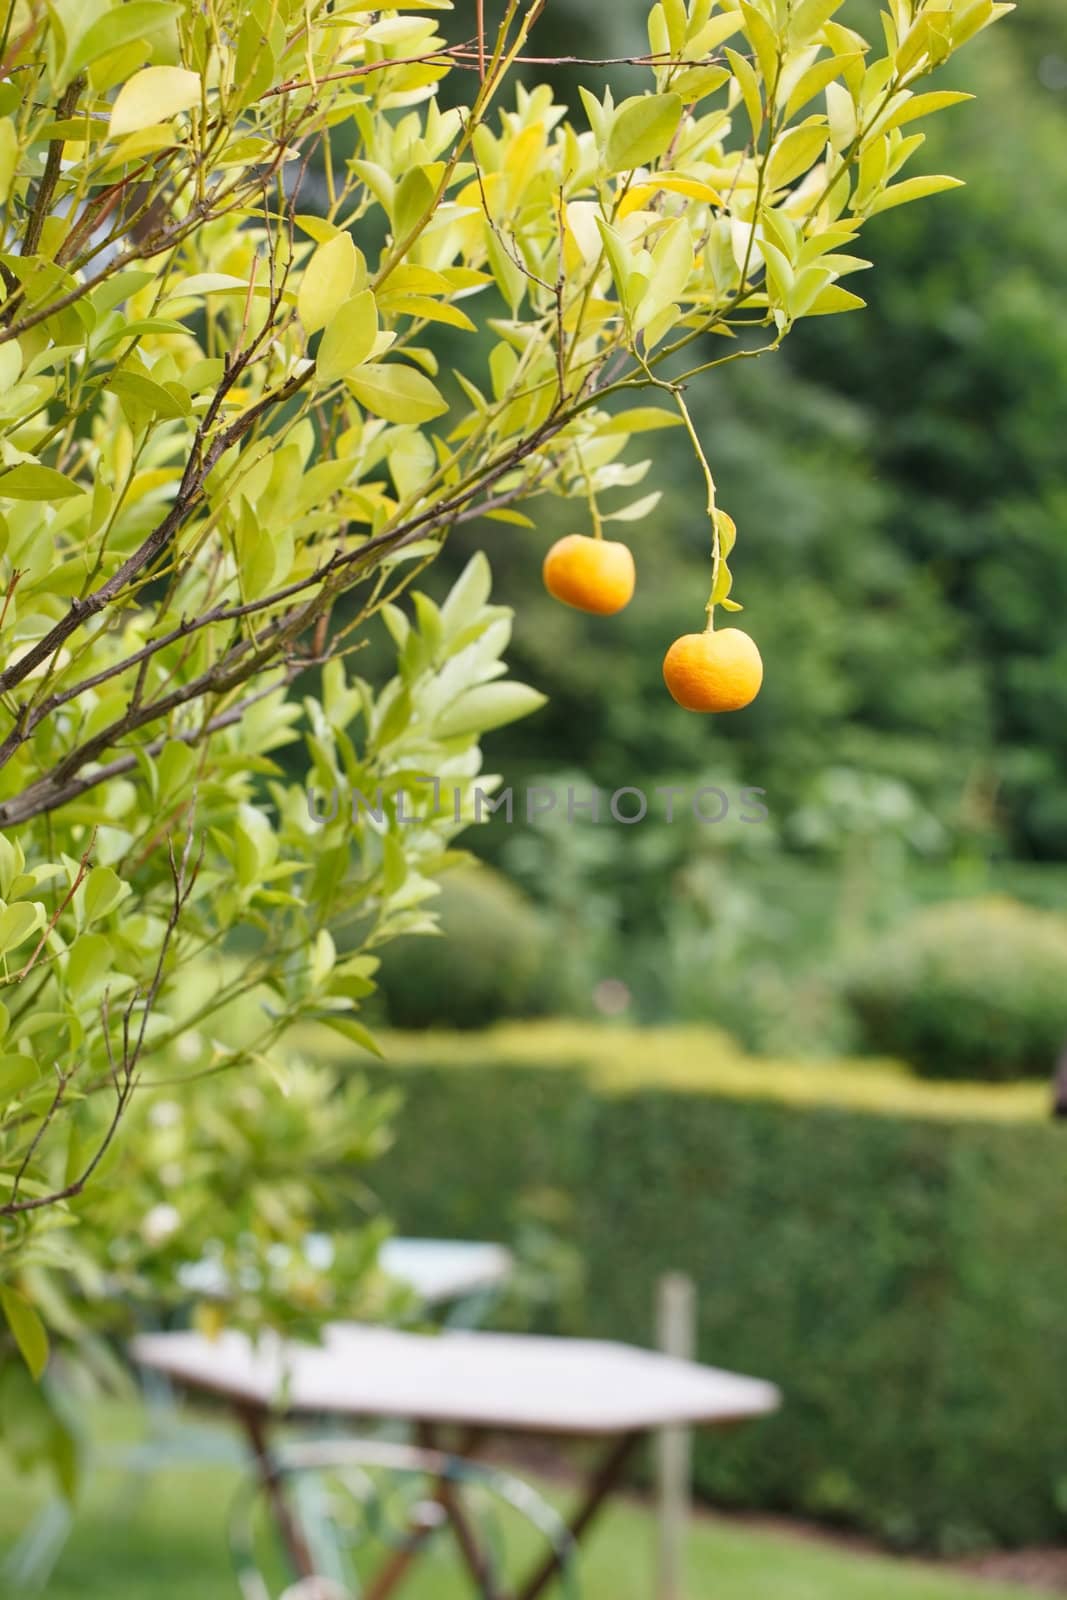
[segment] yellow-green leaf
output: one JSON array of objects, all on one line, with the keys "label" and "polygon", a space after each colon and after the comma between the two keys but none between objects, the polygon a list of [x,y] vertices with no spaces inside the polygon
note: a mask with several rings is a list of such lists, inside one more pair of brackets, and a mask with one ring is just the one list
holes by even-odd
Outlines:
[{"label": "yellow-green leaf", "polygon": [[7,955],[9,950],[14,950],[42,925],[43,919],[42,907],[31,901],[16,901],[13,906],[5,906],[0,912],[0,955]]},{"label": "yellow-green leaf", "polygon": [[355,278],[357,258],[354,244],[348,232],[340,232],[315,250],[306,266],[297,294],[297,311],[307,335],[315,332],[329,323],[350,296]]},{"label": "yellow-green leaf", "polygon": [[175,115],[201,103],[202,83],[199,75],[184,68],[169,66],[151,66],[140,70],[122,86],[112,109],[109,132],[112,138],[137,132],[168,120]]},{"label": "yellow-green leaf", "polygon": [[131,891],[111,867],[102,866],[91,869],[85,881],[83,895],[85,922],[90,923],[107,915]]},{"label": "yellow-green leaf", "polygon": [[860,297],[836,284],[831,284],[824,288],[804,314],[808,316],[834,314],[856,310],[864,309],[867,303]]},{"label": "yellow-green leaf", "polygon": [[511,681],[504,683],[483,684],[470,689],[438,716],[433,730],[441,738],[482,733],[530,715],[546,703],[546,697],[530,686]]},{"label": "yellow-green leaf", "polygon": [[598,428],[599,435],[629,434],[640,432],[680,426],[682,419],[673,413],[653,406],[631,408],[616,414],[609,421]]},{"label": "yellow-green leaf", "polygon": [[407,171],[395,190],[393,205],[393,228],[397,240],[404,240],[431,209],[437,192],[436,184],[423,166],[414,166]]},{"label": "yellow-green leaf", "polygon": [[828,129],[821,120],[817,123],[791,128],[776,141],[767,163],[766,186],[772,191],[786,186],[808,170],[821,154],[828,140]]},{"label": "yellow-green leaf", "polygon": [[664,231],[652,252],[653,274],[648,288],[641,300],[634,319],[635,329],[644,329],[664,309],[681,298],[693,269],[694,255],[689,225],[683,219],[675,219]]},{"label": "yellow-green leaf", "polygon": [[475,331],[475,325],[467,315],[457,307],[447,302],[440,302],[426,295],[416,294],[392,295],[389,305],[390,315],[405,315],[421,320],[435,321],[467,331]]},{"label": "yellow-green leaf", "polygon": [[605,165],[609,172],[628,171],[651,162],[666,152],[677,129],[682,115],[683,103],[679,95],[669,93],[633,97],[623,102],[614,114],[607,137]]},{"label": "yellow-green leaf", "polygon": [[21,463],[0,476],[0,496],[18,500],[41,501],[66,498],[86,492],[76,482],[55,469],[34,463]]},{"label": "yellow-green leaf", "polygon": [[375,363],[364,366],[347,376],[347,386],[357,401],[373,414],[391,422],[423,423],[447,411],[447,404],[434,384],[420,372],[404,365]]},{"label": "yellow-green leaf", "polygon": [[132,40],[138,39],[164,26],[180,14],[180,8],[166,0],[127,0],[94,20],[75,45],[63,68],[62,81],[67,84],[88,65]]},{"label": "yellow-green leaf", "polygon": [[885,131],[973,99],[973,95],[966,92],[945,90],[913,95],[892,113],[881,126],[881,130]]},{"label": "yellow-green leaf", "polygon": [[882,193],[870,207],[870,214],[874,215],[897,206],[951,189],[963,186],[963,181],[948,175],[928,175],[910,178],[891,186]]},{"label": "yellow-green leaf", "polygon": [[316,357],[317,381],[330,383],[349,374],[364,362],[373,349],[378,333],[377,311],[373,291],[365,290],[344,302],[326,326]]},{"label": "yellow-green leaf", "polygon": [[763,123],[763,112],[759,81],[755,71],[746,57],[727,46],[725,52],[735,78],[738,84],[752,130],[754,139],[758,139]]},{"label": "yellow-green leaf", "polygon": [[17,164],[19,148],[18,138],[13,119],[9,117],[0,118],[0,204],[6,203]]}]

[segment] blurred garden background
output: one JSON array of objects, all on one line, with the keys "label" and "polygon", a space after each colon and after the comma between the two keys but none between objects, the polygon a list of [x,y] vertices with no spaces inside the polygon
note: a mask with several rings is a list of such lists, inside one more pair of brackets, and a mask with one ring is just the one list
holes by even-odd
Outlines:
[{"label": "blurred garden background", "polygon": [[[781,1380],[789,1399],[780,1416],[729,1448],[712,1439],[697,1462],[701,1486],[713,1500],[797,1510],[943,1552],[1067,1536],[1067,1416],[1059,1374],[1066,1352],[1063,1134],[1049,1123],[1050,1077],[1067,1033],[1067,329],[1061,285],[1067,250],[1067,32],[1056,4],[1031,0],[954,67],[952,82],[980,98],[938,119],[923,153],[924,170],[957,172],[966,189],[877,219],[878,268],[853,284],[870,304],[863,314],[804,322],[780,354],[693,382],[690,403],[738,529],[737,590],[767,663],[764,690],[748,712],[712,723],[662,709],[659,663],[683,594],[699,588],[707,554],[697,470],[679,430],[653,435],[659,505],[621,533],[634,547],[643,598],[608,628],[537,595],[542,540],[494,527],[487,544],[504,598],[521,598],[512,659],[550,698],[536,718],[486,739],[488,765],[515,788],[516,820],[495,818],[465,840],[486,866],[445,880],[443,945],[396,944],[383,965],[384,1014],[393,1029],[438,1031],[392,1043],[406,1098],[396,1143],[373,1181],[404,1228],[477,1234],[506,1223],[555,1264],[575,1296],[551,1312],[567,1326],[648,1340],[656,1270],[680,1265],[699,1283],[703,1355]],[[540,28],[544,53],[621,54],[642,49],[640,5],[550,7]],[[648,816],[630,826],[611,819],[608,797],[627,785],[648,795]],[[704,785],[724,791],[730,812],[716,824],[694,820],[692,797]],[[553,811],[522,821],[523,789],[543,785],[558,798]],[[451,543],[433,579],[442,585],[486,528]],[[764,790],[765,822],[741,822],[745,787]],[[573,530],[573,508],[559,507],[548,535]],[[600,823],[578,805],[600,789]]]},{"label": "blurred garden background", "polygon": [[[302,1128],[325,1206],[334,1164],[374,1157],[345,1196],[356,1253],[386,1231],[508,1243],[519,1265],[493,1320],[501,1327],[652,1342],[656,1281],[673,1269],[696,1284],[700,1358],[779,1383],[783,1410],[752,1429],[698,1442],[694,1480],[706,1509],[691,1535],[688,1600],[990,1600],[1067,1589],[1067,1252],[1064,1129],[1051,1121],[1051,1075],[1067,1034],[1067,44],[1062,0],[1024,0],[1015,16],[955,61],[946,82],[980,97],[932,124],[921,170],[959,174],[967,187],[871,222],[875,271],[851,282],[869,303],[860,315],[802,320],[781,353],[696,378],[686,396],[739,534],[736,588],[767,668],[761,696],[743,715],[709,722],[664,701],[661,655],[706,584],[708,535],[698,471],[680,428],[650,434],[657,504],[618,532],[635,550],[641,598],[608,628],[541,593],[539,567],[549,541],[577,528],[574,503],[541,502],[535,531],[485,521],[458,528],[419,585],[440,601],[479,547],[491,557],[495,600],[517,607],[510,667],[549,698],[536,716],[485,737],[486,764],[516,796],[513,820],[498,812],[462,839],[477,860],[444,878],[441,939],[403,938],[388,948],[368,1012],[387,1059],[373,1063],[337,1032],[303,1028],[303,1054],[357,1072],[349,1145],[309,1087]],[[172,1465],[116,1518],[124,1477],[91,1476],[48,1593],[116,1600],[233,1593],[216,1512],[236,1468],[225,1460],[191,1487]],[[621,57],[647,49],[642,0],[551,0],[535,36],[543,56]],[[590,1546],[592,1600],[647,1595],[645,1469]],[[286,1112],[249,1103],[232,1140],[231,1196],[271,1184],[271,1140],[286,1140]],[[74,1407],[111,1450],[144,1428],[104,1340],[88,1362],[112,1399]],[[0,1539],[12,1545],[53,1491],[44,1469],[24,1476],[17,1460],[0,1481]],[[165,1181],[153,1200],[162,1253],[179,1246],[162,1216],[170,1124],[157,1114],[138,1158]],[[6,1404],[23,1410],[31,1463],[41,1419],[22,1379],[9,1381]],[[361,659],[368,679],[392,671],[392,646],[382,626]],[[610,815],[610,796],[639,789],[648,813],[631,824]],[[536,68],[572,104],[581,70]],[[451,1597],[450,1576],[429,1574],[426,1600]],[[209,1217],[189,1223],[196,1248],[212,1237]],[[820,1525],[802,1539],[773,1517]],[[531,791],[555,803],[528,818]],[[204,1144],[221,1137],[208,1105]],[[448,365],[449,329],[434,342]]]}]

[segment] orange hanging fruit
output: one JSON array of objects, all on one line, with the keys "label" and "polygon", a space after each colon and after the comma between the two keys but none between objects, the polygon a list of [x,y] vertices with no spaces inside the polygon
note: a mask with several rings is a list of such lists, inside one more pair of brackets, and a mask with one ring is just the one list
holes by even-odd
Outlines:
[{"label": "orange hanging fruit", "polygon": [[742,709],[754,700],[762,684],[763,666],[759,651],[753,640],[741,629],[726,628],[719,631],[689,634],[680,637],[668,649],[663,666],[664,680],[674,700],[685,709],[696,712],[722,712]]},{"label": "orange hanging fruit", "polygon": [[557,541],[546,554],[543,565],[543,579],[547,590],[555,598],[572,607],[595,614],[610,615],[623,609],[632,597],[635,585],[635,566],[631,551],[624,543],[584,535],[572,534]]}]

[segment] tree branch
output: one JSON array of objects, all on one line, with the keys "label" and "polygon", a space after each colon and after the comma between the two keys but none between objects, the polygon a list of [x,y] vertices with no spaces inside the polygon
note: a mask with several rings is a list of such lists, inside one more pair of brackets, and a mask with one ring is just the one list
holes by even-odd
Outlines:
[{"label": "tree branch", "polygon": [[[61,1076],[55,1095],[21,1162],[13,1187],[11,1199],[0,1205],[0,1217],[18,1215],[46,1208],[79,1195],[90,1181],[110,1147],[137,1084],[136,1068],[144,1045],[148,1019],[155,1005],[163,980],[167,954],[182,914],[194,887],[203,857],[203,841],[195,864],[190,868],[194,832],[190,823],[180,862],[176,861],[172,841],[167,841],[174,889],[173,904],[152,978],[146,991],[135,990],[126,1007],[122,1020],[123,1048],[121,1068],[114,1060],[110,1039],[108,999],[106,993],[102,1006],[104,1038],[116,1091],[116,1104],[102,1139],[80,1175],[69,1183],[44,1195],[22,1199],[18,1197],[18,1187],[62,1101],[73,1070]],[[142,1014],[136,1036],[131,1045],[131,1021],[138,1001],[142,1001]]]}]

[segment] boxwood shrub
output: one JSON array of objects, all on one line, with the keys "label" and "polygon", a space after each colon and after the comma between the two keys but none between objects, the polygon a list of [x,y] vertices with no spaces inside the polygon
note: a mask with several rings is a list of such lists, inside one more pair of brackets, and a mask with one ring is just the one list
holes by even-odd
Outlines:
[{"label": "boxwood shrub", "polygon": [[1059,1052],[1067,1040],[1067,919],[1003,897],[930,906],[863,952],[845,975],[844,991],[868,1047],[878,1053],[898,1056],[928,1076],[1001,1079],[1050,1075]]}]

